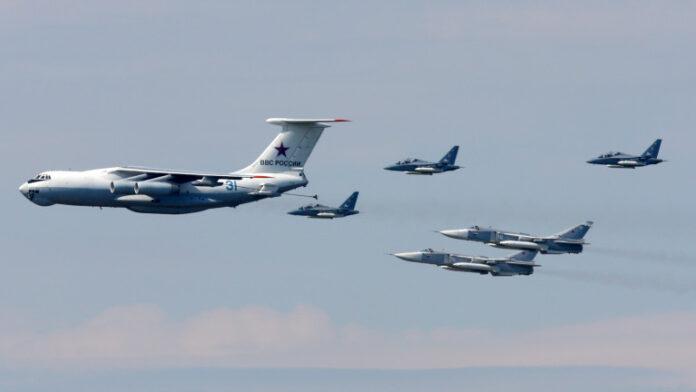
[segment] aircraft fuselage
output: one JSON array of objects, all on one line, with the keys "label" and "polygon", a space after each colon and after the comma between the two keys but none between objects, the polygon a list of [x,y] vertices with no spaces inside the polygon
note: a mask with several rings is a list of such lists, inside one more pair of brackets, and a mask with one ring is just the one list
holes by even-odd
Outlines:
[{"label": "aircraft fuselage", "polygon": [[[166,190],[149,190],[144,188],[138,193],[134,187],[137,183],[114,173],[119,168],[107,168],[84,171],[50,171],[42,173],[45,179],[39,180],[30,180],[20,186],[20,192],[32,202],[41,206],[48,206],[56,204],[79,206],[108,207],[124,207],[136,212],[175,214],[196,212],[212,208],[227,207],[234,207],[241,204],[275,196],[296,188],[305,186],[308,182],[302,174],[275,173],[236,180],[220,180],[216,183],[203,186],[188,182],[179,184],[161,183],[172,185]],[[272,184],[276,190],[273,194],[265,194],[257,191],[265,184]],[[124,183],[122,187],[114,189],[113,183]]]}]

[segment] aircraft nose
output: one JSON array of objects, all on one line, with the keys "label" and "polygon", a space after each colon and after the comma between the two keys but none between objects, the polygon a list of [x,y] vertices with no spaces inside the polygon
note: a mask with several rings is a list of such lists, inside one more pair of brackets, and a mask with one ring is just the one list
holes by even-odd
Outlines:
[{"label": "aircraft nose", "polygon": [[21,193],[25,196],[26,196],[29,190],[29,187],[27,183],[23,183],[19,188],[20,193]]},{"label": "aircraft nose", "polygon": [[393,253],[392,255],[398,258],[406,261],[419,262],[422,260],[422,253],[420,252],[404,252],[402,253]]},{"label": "aircraft nose", "polygon": [[465,229],[455,229],[451,230],[446,230],[438,231],[442,234],[448,237],[458,239],[467,239],[469,234],[469,230]]}]

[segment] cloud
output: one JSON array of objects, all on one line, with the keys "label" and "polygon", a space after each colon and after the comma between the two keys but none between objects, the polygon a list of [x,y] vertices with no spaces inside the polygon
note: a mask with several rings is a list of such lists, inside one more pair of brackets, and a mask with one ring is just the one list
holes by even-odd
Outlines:
[{"label": "cloud", "polygon": [[395,332],[385,332],[353,324],[339,325],[331,321],[325,312],[309,306],[299,306],[286,312],[261,307],[223,308],[206,311],[181,320],[170,319],[157,305],[134,305],[111,308],[84,322],[65,328],[42,332],[11,331],[0,324],[0,362],[4,368],[151,368],[204,366],[227,367],[307,367],[409,369],[496,366],[593,366],[638,367],[675,372],[681,376],[680,380],[696,387],[696,313],[678,313],[630,317],[556,327],[510,331],[446,328],[424,330],[406,329]]}]

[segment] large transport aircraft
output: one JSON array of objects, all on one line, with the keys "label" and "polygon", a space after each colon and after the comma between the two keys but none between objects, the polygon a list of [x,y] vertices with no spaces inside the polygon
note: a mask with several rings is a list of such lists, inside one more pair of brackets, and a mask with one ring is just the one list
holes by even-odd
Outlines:
[{"label": "large transport aircraft", "polygon": [[271,124],[282,126],[282,130],[257,159],[244,169],[227,174],[188,172],[132,167],[117,167],[79,171],[45,171],[20,186],[19,191],[35,204],[42,206],[57,204],[100,207],[123,207],[135,212],[165,214],[181,214],[197,212],[213,208],[230,207],[280,195],[296,188],[306,186],[308,181],[304,173],[304,167],[314,147],[328,123],[347,122],[347,119],[304,119],[272,118],[265,121]]}]

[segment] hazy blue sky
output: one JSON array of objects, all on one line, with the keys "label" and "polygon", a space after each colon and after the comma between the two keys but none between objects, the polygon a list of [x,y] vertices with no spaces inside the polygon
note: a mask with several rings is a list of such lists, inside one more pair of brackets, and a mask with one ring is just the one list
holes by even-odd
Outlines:
[{"label": "hazy blue sky", "polygon": [[[561,379],[587,388],[609,382],[618,390],[696,390],[696,258],[694,193],[696,94],[696,1],[577,2],[399,2],[121,1],[117,2],[0,0],[0,172],[2,176],[0,242],[0,375],[8,390],[44,390],[58,386],[64,390],[88,389],[198,391],[195,380],[208,379],[207,390],[305,391],[319,379],[324,390],[462,389],[470,380],[478,390],[557,388]],[[306,201],[291,197],[183,216],[140,215],[124,210],[31,205],[17,192],[17,186],[41,170],[94,168],[126,164],[208,171],[233,171],[251,162],[279,131],[262,120],[280,116],[341,116],[354,120],[325,131],[307,166],[310,193],[319,193],[321,202],[340,203],[352,190],[360,190],[360,215],[334,222],[302,219],[284,214]],[[432,247],[466,254],[503,255],[509,252],[445,238],[431,231],[479,224],[548,235],[588,219],[596,222],[586,238],[593,244],[581,255],[541,256],[534,276],[499,279],[445,271],[399,261],[386,253]],[[403,157],[439,158],[454,144],[461,145],[458,162],[466,169],[428,178],[389,173],[380,168]],[[585,160],[609,150],[641,153],[657,136],[664,139],[661,154],[669,162],[635,171],[590,167]]]}]

